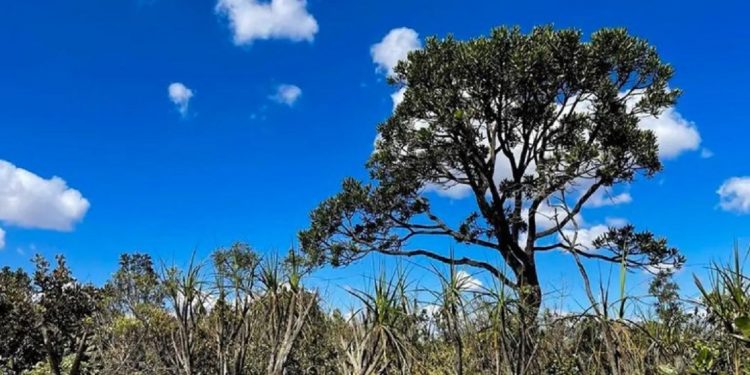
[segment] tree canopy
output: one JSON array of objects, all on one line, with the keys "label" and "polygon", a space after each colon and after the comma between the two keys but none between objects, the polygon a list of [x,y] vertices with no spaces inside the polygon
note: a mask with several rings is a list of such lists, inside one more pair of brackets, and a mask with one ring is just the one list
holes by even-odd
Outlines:
[{"label": "tree canopy", "polygon": [[[379,138],[367,166],[371,179],[365,182],[345,178],[341,192],[321,203],[312,213],[310,227],[299,234],[301,245],[312,264],[346,264],[373,252],[406,256],[423,256],[445,263],[477,267],[490,272],[502,282],[519,290],[528,288],[528,303],[538,306],[541,298],[535,254],[556,249],[645,269],[680,266],[684,260],[677,250],[648,232],[639,232],[631,225],[611,229],[589,244],[577,238],[578,216],[592,196],[616,184],[631,182],[638,175],[650,177],[661,170],[657,140],[652,131],[639,127],[639,121],[646,116],[656,116],[675,103],[680,91],[667,86],[674,69],[662,61],[653,46],[621,29],[601,29],[584,41],[581,31],[544,26],[525,34],[520,29],[501,27],[484,36],[466,41],[430,38],[423,49],[411,52],[406,60],[400,62],[390,80],[405,89],[403,99],[390,118],[378,126]],[[513,274],[503,275],[501,268],[472,256],[454,258],[437,249],[412,247],[415,238],[430,236],[445,236],[474,249],[500,255]],[[474,210],[457,224],[448,220],[445,212],[436,212],[431,201],[436,191],[469,196]]]}]

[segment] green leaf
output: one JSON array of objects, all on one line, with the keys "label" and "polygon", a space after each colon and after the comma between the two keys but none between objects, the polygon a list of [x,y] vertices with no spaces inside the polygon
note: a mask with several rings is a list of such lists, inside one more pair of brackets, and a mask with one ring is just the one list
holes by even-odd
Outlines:
[{"label": "green leaf", "polygon": [[657,367],[657,370],[658,374],[663,375],[674,375],[678,374],[677,370],[673,367],[669,365],[662,364]]},{"label": "green leaf", "polygon": [[742,316],[735,319],[734,322],[736,326],[744,336],[750,338],[750,318],[746,316]]}]

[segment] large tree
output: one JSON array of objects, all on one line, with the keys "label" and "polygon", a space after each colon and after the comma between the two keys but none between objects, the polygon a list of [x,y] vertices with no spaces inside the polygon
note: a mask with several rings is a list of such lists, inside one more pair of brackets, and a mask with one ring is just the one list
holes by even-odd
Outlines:
[{"label": "large tree", "polygon": [[[577,216],[592,196],[616,184],[632,181],[639,173],[650,177],[662,169],[655,134],[638,126],[644,116],[656,116],[674,103],[680,92],[667,86],[674,72],[646,41],[632,36],[622,29],[602,29],[585,41],[578,30],[555,30],[547,25],[524,34],[517,28],[497,28],[488,36],[465,41],[432,38],[397,65],[391,82],[405,88],[403,99],[389,119],[378,126],[379,138],[367,166],[372,180],[366,183],[346,178],[341,192],[321,203],[311,214],[311,226],[299,234],[302,247],[313,263],[345,264],[373,252],[405,256],[424,256],[441,262],[482,268],[521,293],[522,299],[536,311],[542,301],[535,258],[536,253],[558,249],[633,267],[680,265],[683,260],[677,251],[648,232],[638,232],[631,225],[611,229],[591,243],[576,240]],[[446,236],[462,244],[472,245],[472,252],[490,252],[502,258],[513,274],[505,275],[500,267],[482,260],[485,256],[450,257],[442,250],[413,246],[417,237]],[[473,212],[461,220],[437,211],[431,201],[435,192],[464,192],[470,197]]]}]

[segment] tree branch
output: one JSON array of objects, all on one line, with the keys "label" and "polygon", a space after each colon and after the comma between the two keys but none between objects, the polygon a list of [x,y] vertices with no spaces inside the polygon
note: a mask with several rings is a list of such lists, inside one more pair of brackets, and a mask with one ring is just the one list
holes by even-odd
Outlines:
[{"label": "tree branch", "polygon": [[572,219],[579,213],[586,201],[603,185],[603,181],[599,180],[592,185],[579,199],[575,206],[568,213],[559,223],[553,227],[545,230],[539,233],[536,237],[536,239],[542,238],[558,232]]},{"label": "tree branch", "polygon": [[457,259],[446,257],[424,249],[408,250],[394,250],[378,249],[377,251],[384,254],[391,255],[412,257],[413,256],[423,256],[451,265],[466,265],[483,269],[489,272],[504,284],[515,289],[517,287],[516,283],[508,278],[497,268],[486,262],[479,261],[465,257]]}]

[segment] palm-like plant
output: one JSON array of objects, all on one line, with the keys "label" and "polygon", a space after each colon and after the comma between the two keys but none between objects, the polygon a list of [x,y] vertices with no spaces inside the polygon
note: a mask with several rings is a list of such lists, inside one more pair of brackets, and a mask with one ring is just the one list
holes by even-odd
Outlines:
[{"label": "palm-like plant", "polygon": [[464,353],[463,326],[462,321],[466,316],[465,306],[466,298],[464,293],[472,287],[469,280],[469,276],[461,273],[457,272],[455,265],[451,264],[447,275],[436,269],[434,271],[440,281],[441,287],[439,291],[433,291],[432,294],[436,297],[438,310],[438,316],[442,321],[448,341],[450,341],[454,348],[454,370],[456,375],[462,375],[464,372],[464,363],[463,359]]},{"label": "palm-like plant", "polygon": [[260,281],[264,288],[264,293],[259,306],[267,315],[268,322],[265,332],[270,348],[270,353],[267,364],[267,375],[280,375],[284,373],[289,355],[303,328],[313,307],[317,301],[317,294],[306,291],[301,285],[302,273],[296,253],[292,250],[284,263],[276,257],[271,257],[261,266],[260,275]]},{"label": "palm-like plant", "polygon": [[379,374],[392,366],[399,372],[403,374],[410,373],[410,361],[412,354],[408,339],[405,335],[409,330],[413,316],[410,300],[407,293],[406,275],[399,271],[390,279],[383,273],[375,280],[373,289],[370,293],[354,290],[348,291],[363,304],[363,308],[353,314],[349,321],[350,337],[342,337],[341,344],[343,355],[339,362],[339,368],[343,373],[357,375],[368,375]]},{"label": "palm-like plant", "polygon": [[202,277],[202,264],[196,264],[192,258],[187,269],[183,271],[176,267],[168,267],[163,271],[162,282],[166,295],[175,318],[177,329],[173,330],[171,335],[174,354],[174,360],[180,369],[180,374],[191,375],[195,373],[197,354],[199,342],[198,336],[201,323],[207,316],[207,304],[209,300],[209,294],[204,289],[205,283]]},{"label": "palm-like plant", "polygon": [[740,254],[739,246],[735,243],[733,255],[727,265],[716,262],[712,263],[709,269],[710,286],[706,288],[698,277],[694,275],[695,283],[702,296],[702,302],[711,318],[724,327],[731,336],[750,347],[750,278],[745,274],[744,265],[747,255],[743,258]]}]

